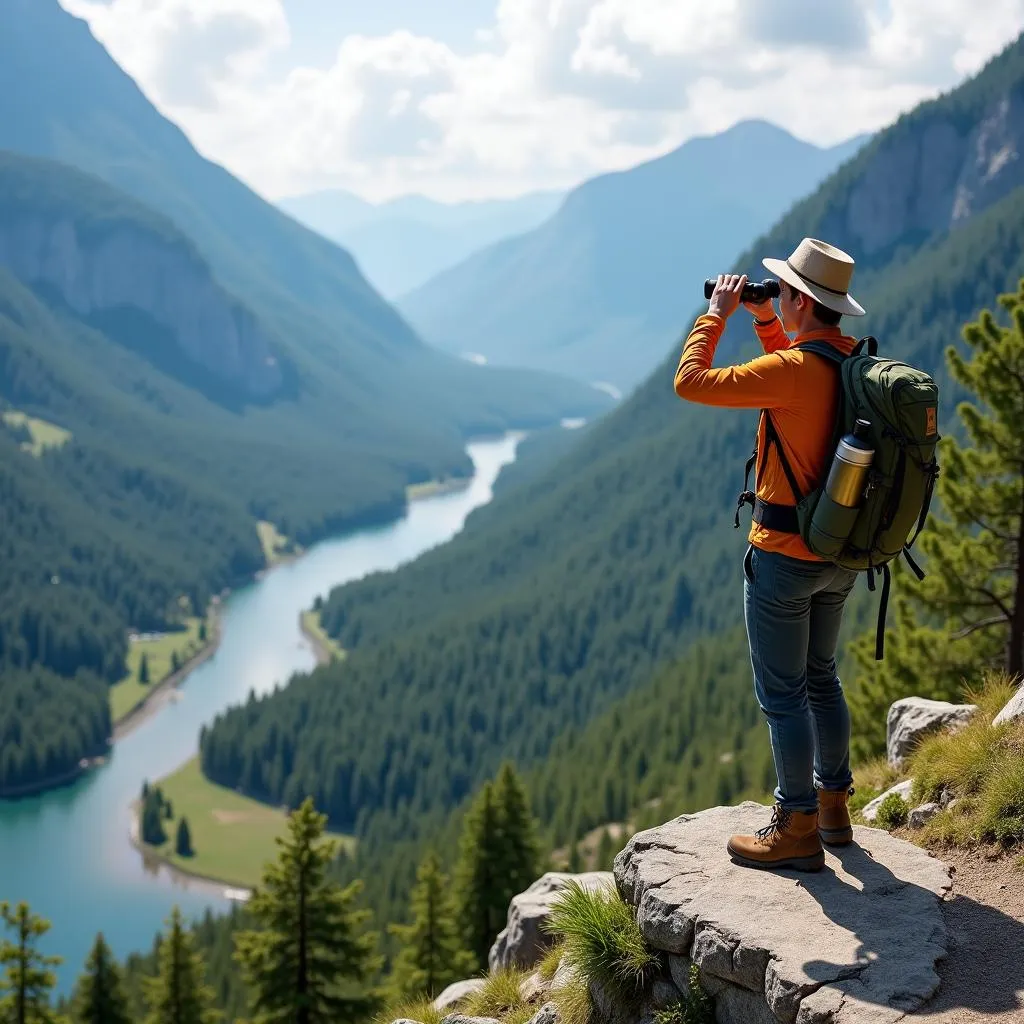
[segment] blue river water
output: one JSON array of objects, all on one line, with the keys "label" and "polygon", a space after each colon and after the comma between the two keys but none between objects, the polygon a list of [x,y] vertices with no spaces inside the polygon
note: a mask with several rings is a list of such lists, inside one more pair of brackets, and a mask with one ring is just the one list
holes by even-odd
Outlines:
[{"label": "blue river water", "polygon": [[0,803],[0,901],[27,900],[33,911],[49,919],[53,927],[41,943],[44,952],[65,958],[58,970],[58,993],[68,993],[81,969],[97,931],[102,931],[117,957],[148,949],[175,902],[187,918],[200,915],[207,906],[223,911],[231,905],[222,885],[179,878],[165,868],[146,864],[129,840],[130,806],[145,780],[155,780],[175,770],[197,752],[199,728],[226,707],[243,702],[251,689],[262,695],[295,673],[312,669],[317,659],[300,632],[299,614],[334,586],[379,570],[392,570],[459,533],[469,512],[491,500],[492,487],[502,467],[514,460],[520,434],[467,445],[476,472],[467,489],[414,501],[402,521],[319,543],[296,561],[282,565],[229,596],[222,607],[222,640],[215,654],[192,672],[179,689],[179,696],[116,743],[108,760],[72,785],[29,798]]}]

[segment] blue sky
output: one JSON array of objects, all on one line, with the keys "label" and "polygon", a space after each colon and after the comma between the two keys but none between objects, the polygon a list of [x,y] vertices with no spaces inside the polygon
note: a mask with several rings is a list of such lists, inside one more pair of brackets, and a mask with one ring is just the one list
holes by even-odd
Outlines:
[{"label": "blue sky", "polygon": [[495,0],[380,0],[374,3],[363,0],[283,0],[290,25],[295,51],[310,63],[319,65],[331,60],[341,39],[347,34],[384,35],[399,29],[407,29],[415,34],[432,36],[461,51],[473,47],[475,31],[494,24]]},{"label": "blue sky", "polygon": [[593,175],[650,160],[697,135],[720,132],[743,118],[764,117],[804,139],[828,145],[883,127],[920,102],[961,83],[1024,30],[1024,0],[984,0],[984,16],[967,0],[555,0],[58,0],[67,10],[88,20],[94,34],[164,114],[180,125],[204,155],[219,162],[269,198],[341,186],[375,201],[414,191],[448,200],[514,195],[537,188],[568,188]]}]

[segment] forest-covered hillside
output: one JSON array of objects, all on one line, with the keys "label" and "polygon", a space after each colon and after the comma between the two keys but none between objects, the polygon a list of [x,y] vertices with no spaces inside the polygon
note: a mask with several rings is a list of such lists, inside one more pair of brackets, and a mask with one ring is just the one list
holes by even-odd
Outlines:
[{"label": "forest-covered hillside", "polygon": [[[264,563],[255,525],[262,519],[302,546],[342,529],[395,518],[406,506],[406,485],[472,471],[463,445],[471,435],[555,424],[565,415],[592,416],[612,407],[608,395],[552,375],[482,368],[428,348],[364,280],[348,254],[284,215],[195,151],[181,131],[161,116],[88,31],[54,0],[9,0],[0,37],[0,462],[6,542],[0,584],[0,669],[8,673],[0,699],[0,795],[67,775],[105,745],[110,723],[96,679],[111,682],[123,674],[127,631],[168,628],[186,605],[200,614],[211,595],[248,577]],[[69,716],[59,729],[42,728],[60,709],[65,679],[80,688],[68,701],[89,713]],[[26,447],[26,422],[61,439],[59,444]]]},{"label": "forest-covered hillside", "polygon": [[[418,450],[408,445],[390,453],[370,437],[338,436],[286,411],[295,401],[296,373],[280,336],[223,287],[194,245],[171,221],[90,175],[53,161],[0,151],[0,500],[6,535],[0,558],[0,663],[6,678],[0,697],[0,794],[73,773],[81,759],[103,752],[110,729],[104,687],[124,674],[128,630],[158,630],[173,626],[186,606],[199,614],[214,594],[251,576],[264,562],[256,522],[270,521],[286,538],[303,545],[343,529],[396,517],[406,508],[406,484],[471,469],[465,451],[441,458],[427,436]],[[31,444],[31,429],[46,431],[51,444]]]},{"label": "forest-covered hillside", "polygon": [[[223,714],[203,736],[203,769],[211,778],[272,802],[291,802],[310,792],[337,827],[363,832],[376,815],[408,821],[455,805],[507,756],[525,765],[541,763],[566,728],[579,728],[653,676],[659,664],[681,655],[695,638],[740,623],[740,564],[746,532],[732,529],[732,517],[757,414],[690,406],[674,397],[671,383],[678,352],[672,352],[659,370],[620,410],[588,430],[565,458],[471,517],[461,537],[392,575],[378,575],[334,591],[322,612],[326,627],[352,655],[347,661],[295,679],[286,689]],[[950,429],[957,394],[945,371],[942,350],[959,339],[960,327],[1003,290],[1014,289],[1024,269],[1024,197],[1015,167],[985,176],[984,188],[970,186],[1003,131],[1007,145],[1020,137],[1021,126],[998,120],[1006,98],[1019,100],[1024,79],[1024,44],[1019,40],[964,87],[901,118],[745,253],[735,269],[756,271],[762,255],[787,254],[803,235],[827,238],[855,254],[861,265],[853,287],[870,312],[853,329],[879,335],[884,351],[915,361],[942,381],[942,429]],[[961,140],[956,168],[910,159],[938,131]],[[752,350],[752,334],[736,317],[717,362]],[[875,612],[861,585],[848,630]],[[926,187],[936,199],[934,208],[921,208],[917,198]]]}]

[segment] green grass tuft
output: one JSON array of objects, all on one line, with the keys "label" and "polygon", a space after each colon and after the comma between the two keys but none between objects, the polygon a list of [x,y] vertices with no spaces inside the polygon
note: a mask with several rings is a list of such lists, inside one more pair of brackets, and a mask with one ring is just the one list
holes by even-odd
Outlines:
[{"label": "green grass tuft", "polygon": [[[483,987],[466,998],[462,1012],[468,1016],[491,1017],[504,1019],[520,1013],[524,1008],[528,1009],[529,1005],[521,994],[521,984],[528,976],[528,972],[515,967],[505,967],[487,975]],[[523,1019],[528,1020],[532,1012]]]},{"label": "green grass tuft", "polygon": [[588,891],[572,878],[557,897],[544,928],[563,937],[565,961],[578,970],[585,978],[597,981],[610,996],[621,1001],[632,1002],[643,997],[660,968],[659,958],[646,944],[631,909],[615,891]]},{"label": "green grass tuft", "polygon": [[855,769],[854,795],[850,797],[848,805],[851,815],[859,812],[870,802],[904,778],[899,771],[891,766],[884,755],[858,765]]},{"label": "green grass tuft", "polygon": [[545,953],[538,965],[537,970],[541,978],[546,982],[550,982],[556,973],[564,953],[564,942],[555,942]]},{"label": "green grass tuft", "polygon": [[551,998],[557,1008],[560,1024],[590,1024],[594,1016],[592,1001],[587,978],[581,975],[577,975],[558,988],[552,991]]},{"label": "green grass tuft", "polygon": [[902,825],[907,822],[909,811],[908,803],[897,793],[890,793],[882,802],[878,809],[876,821],[879,826],[889,831]]},{"label": "green grass tuft", "polygon": [[918,802],[939,801],[943,793],[956,800],[955,805],[946,808],[924,826],[919,839],[926,845],[972,847],[988,842],[1010,847],[1024,842],[1024,723],[1018,721],[992,726],[992,720],[1013,695],[1015,688],[1004,674],[987,677],[980,689],[968,693],[967,699],[979,706],[979,711],[969,723],[955,732],[940,732],[928,736],[909,758],[907,772],[914,777],[913,799]]},{"label": "green grass tuft", "polygon": [[373,1017],[372,1024],[388,1024],[399,1019],[407,1019],[421,1022],[421,1024],[440,1024],[443,1018],[450,1013],[452,1009],[438,1010],[433,1006],[433,1001],[425,996],[416,999],[391,1001]]}]

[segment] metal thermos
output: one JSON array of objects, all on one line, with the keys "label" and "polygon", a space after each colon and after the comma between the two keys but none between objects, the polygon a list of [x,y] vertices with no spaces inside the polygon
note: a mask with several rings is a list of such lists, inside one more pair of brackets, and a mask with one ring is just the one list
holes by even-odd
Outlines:
[{"label": "metal thermos", "polygon": [[838,444],[826,484],[825,491],[834,502],[848,508],[858,508],[862,497],[867,473],[875,453],[868,441],[871,425],[867,420],[859,419],[855,422],[852,432],[842,437]]}]

